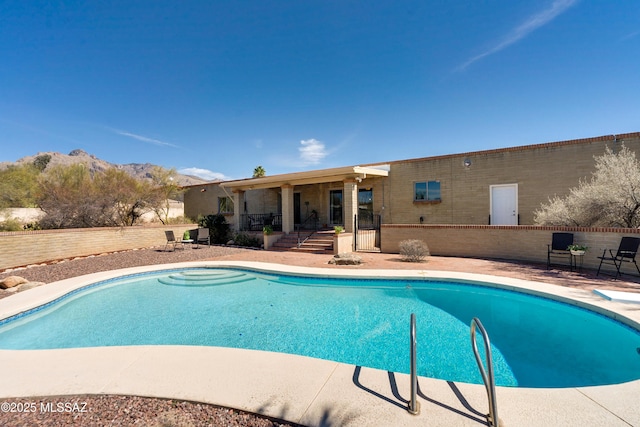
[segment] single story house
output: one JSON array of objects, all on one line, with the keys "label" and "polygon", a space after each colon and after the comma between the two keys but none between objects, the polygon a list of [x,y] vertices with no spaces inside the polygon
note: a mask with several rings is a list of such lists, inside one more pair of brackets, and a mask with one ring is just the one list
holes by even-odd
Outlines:
[{"label": "single story house", "polygon": [[228,181],[221,181],[188,187],[184,196],[185,216],[196,219],[199,215],[223,213],[237,231],[260,231],[266,223],[286,234],[313,224],[322,227],[343,226],[348,233],[356,227],[355,218],[370,228],[385,224],[437,224],[532,225],[535,211],[553,195],[564,196],[583,179],[590,177],[595,168],[594,156],[604,155],[607,146],[615,151],[623,145],[640,154],[640,132],[464,153],[393,161],[383,163],[307,171]]}]

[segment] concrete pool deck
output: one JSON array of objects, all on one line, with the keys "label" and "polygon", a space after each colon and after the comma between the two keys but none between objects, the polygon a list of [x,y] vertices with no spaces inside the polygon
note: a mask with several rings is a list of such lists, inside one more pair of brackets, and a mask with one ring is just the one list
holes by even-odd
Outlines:
[{"label": "concrete pool deck", "polygon": [[[310,426],[341,425],[365,426],[370,425],[476,426],[484,424],[488,408],[485,386],[451,382],[419,377],[421,414],[414,416],[405,411],[409,395],[409,377],[405,375],[306,357],[258,351],[211,347],[167,346],[142,346],[26,351],[0,350],[0,355],[6,367],[0,386],[0,398],[80,394],[123,394],[184,399],[215,404],[267,415]],[[636,327],[640,327],[640,306],[605,300],[587,290],[510,278],[450,271],[418,270],[327,269],[236,261],[204,261],[133,268],[88,275],[53,283],[0,300],[0,319],[39,305],[88,284],[122,275],[155,270],[209,265],[269,269],[299,274],[311,273],[325,275],[384,277],[422,277],[494,282],[502,287],[540,294],[548,294],[613,315]],[[618,385],[559,389],[497,388],[498,413],[505,426],[574,425],[640,426],[640,380]]]}]

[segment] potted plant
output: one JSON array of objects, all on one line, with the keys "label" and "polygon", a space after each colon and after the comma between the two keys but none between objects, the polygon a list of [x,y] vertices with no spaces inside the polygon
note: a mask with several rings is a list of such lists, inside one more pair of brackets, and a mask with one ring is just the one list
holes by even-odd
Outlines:
[{"label": "potted plant", "polygon": [[580,244],[572,244],[567,247],[567,251],[568,249],[570,251],[572,255],[584,255],[588,247],[584,245]]},{"label": "potted plant", "polygon": [[263,234],[266,235],[271,235],[273,232],[273,227],[270,225],[265,225],[263,228]]},{"label": "potted plant", "polygon": [[334,233],[337,235],[342,234],[340,233],[344,232],[344,227],[342,226],[336,225],[338,226],[334,226]]}]

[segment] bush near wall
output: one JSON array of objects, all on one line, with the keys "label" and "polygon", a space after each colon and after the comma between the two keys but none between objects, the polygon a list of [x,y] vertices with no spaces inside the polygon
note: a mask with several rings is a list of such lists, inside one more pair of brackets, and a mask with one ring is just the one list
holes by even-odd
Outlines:
[{"label": "bush near wall", "polygon": [[165,230],[173,230],[176,237],[182,236],[185,230],[193,229],[195,224],[182,224],[166,226],[157,225],[126,227],[112,227],[77,229],[0,232],[0,270],[57,260],[125,250],[162,246],[166,243]]},{"label": "bush near wall", "polygon": [[[640,237],[640,229],[610,228],[523,226],[454,225],[433,225],[405,224],[401,225],[383,224],[381,228],[381,253],[399,253],[399,245],[402,240],[416,239],[423,240],[428,246],[431,255],[512,260],[547,264],[547,245],[551,243],[552,232],[569,232],[574,234],[574,243],[584,244],[589,248],[583,258],[583,268],[597,269],[600,261],[597,257],[602,256],[604,249],[612,249],[615,253],[623,236],[633,236]],[[637,275],[634,265],[624,265],[624,271]]]}]

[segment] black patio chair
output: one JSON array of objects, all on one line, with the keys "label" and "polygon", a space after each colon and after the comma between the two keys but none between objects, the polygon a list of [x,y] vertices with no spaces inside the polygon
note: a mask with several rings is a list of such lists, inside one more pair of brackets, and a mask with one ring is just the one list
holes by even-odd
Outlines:
[{"label": "black patio chair", "polygon": [[[622,274],[620,270],[623,262],[632,262],[635,266],[640,276],[640,269],[635,259],[640,245],[640,238],[636,237],[622,237],[621,241],[615,255],[611,249],[604,249],[602,256],[597,258],[601,259],[597,274],[598,276],[601,270],[602,264],[614,265],[616,269],[616,273],[615,277],[616,279]],[[608,250],[609,255],[606,254]]]},{"label": "black patio chair", "polygon": [[571,265],[571,254],[568,247],[573,244],[573,240],[574,236],[572,233],[561,233],[552,233],[552,243],[547,245],[548,246],[547,263],[547,269],[551,268],[551,262],[552,258],[559,258],[566,259],[570,267]]}]

